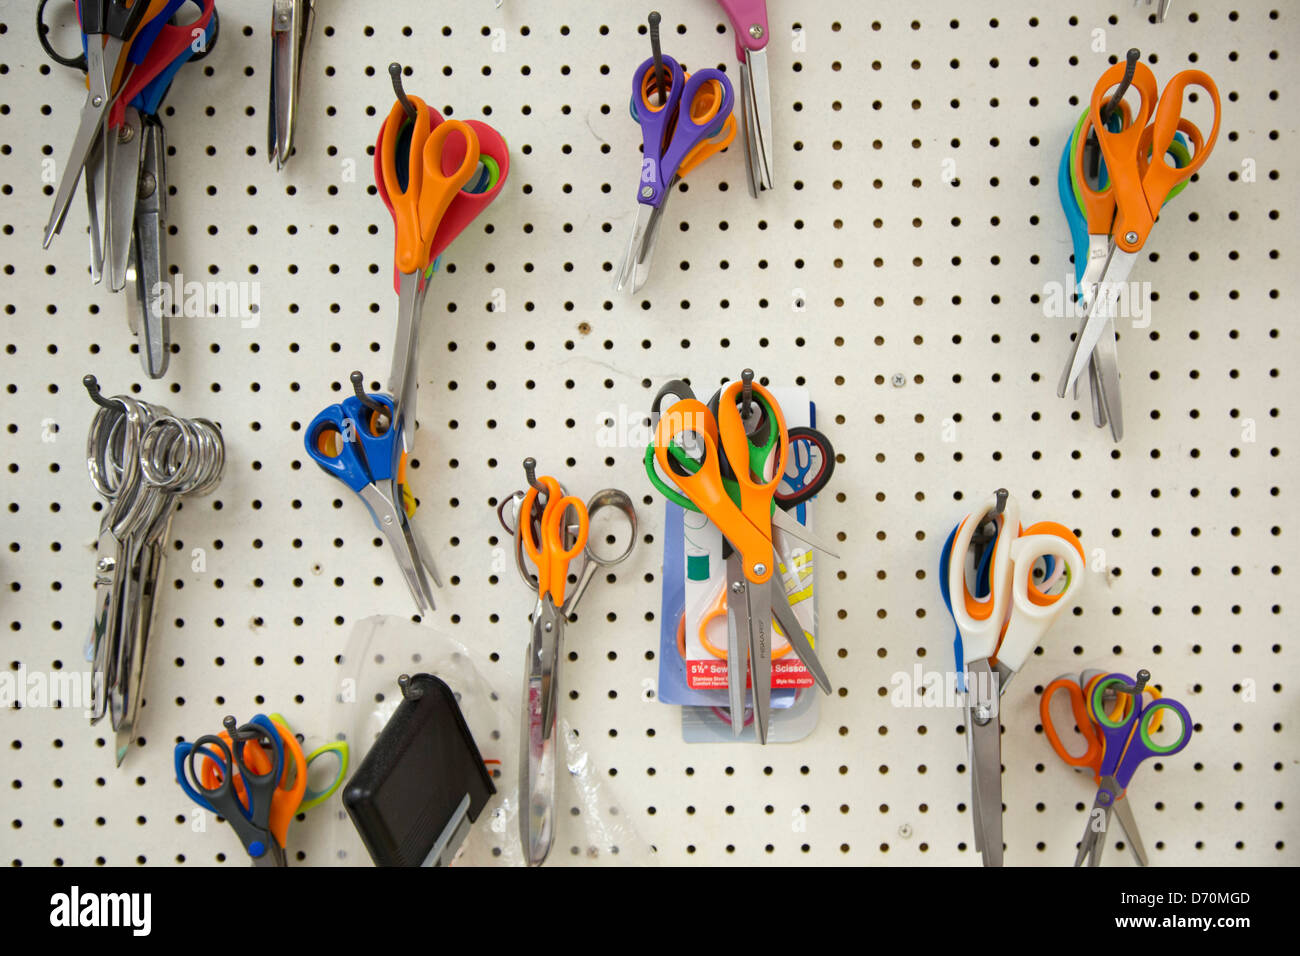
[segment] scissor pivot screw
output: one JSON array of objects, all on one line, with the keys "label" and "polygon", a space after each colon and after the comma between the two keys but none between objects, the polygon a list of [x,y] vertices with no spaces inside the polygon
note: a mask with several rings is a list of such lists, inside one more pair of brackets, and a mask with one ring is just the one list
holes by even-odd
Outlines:
[{"label": "scissor pivot screw", "polygon": [[97,562],[96,567],[97,571],[104,573],[112,572],[115,568],[116,564],[114,558],[107,556],[103,556]]},{"label": "scissor pivot screw", "polygon": [[653,197],[654,191],[652,187],[648,185],[644,185],[641,190],[641,196],[648,199]]},{"label": "scissor pivot screw", "polygon": [[760,39],[764,36],[764,31],[762,26],[758,24],[753,24],[749,29],[750,36],[755,39]]},{"label": "scissor pivot screw", "polygon": [[1125,234],[1125,241],[1131,244],[1138,242],[1138,236],[1136,232],[1131,231]]},{"label": "scissor pivot screw", "polygon": [[124,123],[119,127],[118,138],[118,143],[128,143],[134,138],[135,132],[134,128],[128,124]]},{"label": "scissor pivot screw", "polygon": [[756,563],[753,569],[755,574],[762,575],[767,572],[767,568],[765,564],[761,563]]},{"label": "scissor pivot screw", "polygon": [[103,102],[103,97],[96,95],[92,100],[92,105],[98,108]]}]

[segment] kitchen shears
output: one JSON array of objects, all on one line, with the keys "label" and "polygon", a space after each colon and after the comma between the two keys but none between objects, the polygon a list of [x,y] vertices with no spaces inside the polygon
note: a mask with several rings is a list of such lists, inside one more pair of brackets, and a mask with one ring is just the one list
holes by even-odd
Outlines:
[{"label": "kitchen shears", "polygon": [[643,154],[637,196],[638,207],[632,234],[616,280],[615,291],[639,291],[648,276],[663,213],[674,183],[731,142],[736,132],[733,114],[734,94],[730,82],[722,72],[708,67],[688,76],[676,60],[664,53],[657,64],[654,56],[644,61],[634,73],[630,112],[643,131]]},{"label": "kitchen shears", "polygon": [[[1184,704],[1151,691],[1149,671],[1141,670],[1135,682],[1125,674],[1113,673],[1090,679],[1081,691],[1078,682],[1060,677],[1045,689],[1039,706],[1043,724],[1053,748],[1069,765],[1092,768],[1098,787],[1074,864],[1079,867],[1086,858],[1090,867],[1099,865],[1112,813],[1118,817],[1139,865],[1146,866],[1146,855],[1126,797],[1126,789],[1142,760],[1172,756],[1185,748],[1195,727]],[[1069,755],[1052,724],[1049,709],[1051,695],[1063,689],[1068,692],[1075,722],[1089,747],[1079,758]],[[1178,737],[1168,744],[1157,743],[1154,738],[1170,711],[1178,717]],[[1116,697],[1123,699],[1123,707],[1113,706]],[[1149,703],[1144,699],[1144,692],[1154,697]]]},{"label": "kitchen shears", "polygon": [[[1077,598],[1085,577],[1082,545],[1070,530],[1054,522],[1040,522],[1022,530],[1017,501],[1001,488],[980,509],[964,518],[946,539],[940,558],[940,589],[955,624],[954,653],[956,668],[962,677],[967,745],[970,763],[975,844],[987,866],[1001,866],[1003,861],[999,699],[1047,630]],[[1034,580],[1041,561],[1042,582]]]},{"label": "kitchen shears", "polygon": [[[519,802],[521,839],[529,865],[540,865],[549,853],[554,837],[558,677],[565,627],[598,569],[614,567],[629,555],[636,542],[637,516],[629,495],[617,489],[600,490],[586,502],[568,495],[555,477],[535,475],[536,463],[531,457],[524,462],[529,490],[509,496],[497,511],[502,525],[514,538],[517,568],[524,581],[537,592],[525,665],[522,711]],[[614,548],[626,533],[626,546],[611,556],[590,546],[591,518],[607,510],[622,517],[627,529],[617,534],[601,534]],[[575,587],[569,591],[569,565],[576,559],[582,560]],[[512,521],[506,518],[507,506],[512,509]]]},{"label": "kitchen shears", "polygon": [[325,471],[344,483],[362,499],[393,551],[420,614],[436,607],[428,577],[441,586],[433,560],[410,521],[403,488],[406,484],[406,455],[399,442],[396,412],[393,401],[385,395],[364,393],[360,372],[351,373],[354,394],[339,404],[329,406],[314,418],[306,431],[305,443],[308,454]]},{"label": "kitchen shears", "polygon": [[736,55],[740,63],[741,112],[746,146],[746,166],[750,195],[754,196],[773,188],[773,141],[770,84],[767,59],[767,47],[770,33],[765,0],[717,0],[729,19],[735,36]]},{"label": "kitchen shears", "polygon": [[[752,690],[755,731],[760,743],[766,743],[770,712],[773,619],[823,692],[830,693],[830,681],[791,606],[778,568],[789,570],[792,562],[781,558],[774,543],[774,527],[831,554],[834,550],[775,506],[791,442],[778,402],[747,370],[743,377],[722,389],[713,408],[698,401],[683,382],[670,385],[679,399],[659,417],[652,448],[659,471],[675,484],[689,504],[709,518],[722,534],[727,565],[728,687],[733,734],[744,727],[744,693],[747,668]],[[741,410],[747,405],[748,421]]]},{"label": "kitchen shears", "polygon": [[268,161],[275,163],[277,171],[285,166],[292,152],[298,112],[302,68],[306,49],[310,42],[314,21],[315,0],[272,0],[270,81],[268,105],[268,136],[267,147]]},{"label": "kitchen shears", "polygon": [[[1079,144],[1086,142],[1092,129],[1105,161],[1108,183],[1100,190],[1093,188],[1082,173],[1082,149],[1075,149],[1072,175],[1080,193],[1089,231],[1088,265],[1081,283],[1088,315],[1075,343],[1057,394],[1062,397],[1072,389],[1104,337],[1103,355],[1113,351],[1115,308],[1160,210],[1174,188],[1198,172],[1214,148],[1220,125],[1220,96],[1212,77],[1200,70],[1185,70],[1173,76],[1160,96],[1154,74],[1144,63],[1116,63],[1103,73],[1093,91],[1088,116],[1075,136]],[[1118,389],[1118,372],[1107,361],[1098,362],[1107,418],[1115,441],[1123,436],[1123,421]],[[1198,127],[1180,114],[1188,87],[1204,89],[1211,98],[1215,113],[1209,137],[1204,139]],[[1131,65],[1131,84],[1141,97],[1136,114],[1125,104],[1119,104],[1123,121],[1120,131],[1112,132],[1102,114],[1108,94],[1122,84]],[[1179,169],[1165,159],[1180,131],[1192,143],[1191,160]]]},{"label": "kitchen shears", "polygon": [[393,218],[395,229],[395,285],[398,296],[398,322],[388,387],[395,400],[405,450],[413,450],[419,325],[428,280],[440,255],[457,235],[498,195],[509,171],[508,148],[499,134],[487,124],[475,121],[444,120],[439,112],[402,89],[400,64],[391,64],[390,71],[397,98],[380,129],[375,151],[374,172],[378,191]]}]

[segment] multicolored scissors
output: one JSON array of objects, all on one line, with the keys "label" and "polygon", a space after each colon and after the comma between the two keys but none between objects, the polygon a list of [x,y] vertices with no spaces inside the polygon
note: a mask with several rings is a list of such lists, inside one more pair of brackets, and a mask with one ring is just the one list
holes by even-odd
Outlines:
[{"label": "multicolored scissors", "polygon": [[[1105,337],[1097,363],[1101,397],[1114,440],[1122,438],[1123,422],[1118,386],[1118,371],[1113,361],[1115,308],[1161,208],[1173,191],[1201,168],[1214,148],[1220,124],[1220,96],[1211,76],[1197,69],[1176,73],[1158,97],[1155,76],[1144,63],[1132,61],[1113,65],[1104,72],[1093,91],[1089,113],[1076,134],[1077,147],[1072,152],[1072,175],[1088,225],[1089,241],[1088,264],[1080,284],[1087,314],[1057,393],[1062,397],[1071,390]],[[1206,90],[1215,109],[1210,137],[1204,139],[1198,127],[1180,114],[1188,87]],[[1093,189],[1082,172],[1083,145],[1093,131],[1105,162],[1108,181],[1103,189]],[[1131,84],[1141,98],[1135,114],[1126,103],[1114,103],[1110,93],[1122,85],[1131,69]],[[1192,145],[1190,161],[1181,167],[1172,166],[1167,159],[1180,131]],[[1119,110],[1121,129],[1116,133],[1108,125],[1102,110]]]},{"label": "multicolored scissors", "polygon": [[[704,513],[722,534],[727,565],[728,665],[728,687],[733,733],[739,734],[744,725],[744,700],[747,670],[752,694],[755,730],[759,743],[766,743],[770,711],[773,618],[819,687],[828,695],[832,685],[792,607],[778,569],[791,569],[792,563],[774,544],[775,529],[833,555],[834,548],[777,507],[780,486],[789,460],[790,438],[779,404],[767,389],[753,381],[753,371],[746,369],[742,379],[724,387],[709,406],[696,400],[686,383],[672,382],[659,395],[674,394],[679,399],[660,416],[651,448],[659,470],[647,469],[653,482],[674,501]],[[815,480],[785,500],[792,505],[811,496],[825,484]],[[666,486],[660,474],[678,487],[681,497]],[[829,452],[822,460],[832,462]]]},{"label": "multicolored scissors", "polygon": [[[255,866],[286,867],[287,832],[294,817],[323,803],[341,785],[348,766],[348,746],[342,740],[316,749],[306,757],[298,740],[280,715],[257,715],[241,727],[232,715],[223,720],[224,731],[175,745],[174,768],[177,784],[197,805],[228,820]],[[329,785],[321,790],[308,789],[309,768],[315,760],[328,754],[338,761],[338,769]]]},{"label": "multicolored scissors", "polygon": [[[1139,764],[1146,759],[1170,757],[1186,747],[1194,728],[1189,712],[1182,703],[1160,695],[1149,685],[1151,674],[1142,669],[1135,680],[1119,672],[1090,678],[1081,688],[1079,680],[1059,678],[1046,687],[1039,705],[1043,727],[1054,750],[1071,766],[1092,768],[1098,787],[1074,864],[1079,867],[1086,858],[1090,867],[1099,865],[1112,813],[1118,817],[1138,864],[1147,865],[1145,852],[1125,792]],[[1050,716],[1050,698],[1063,689],[1068,693],[1075,725],[1088,746],[1083,755],[1069,755]],[[1156,734],[1169,728],[1163,719],[1171,712],[1178,717],[1177,738],[1164,744],[1156,742]],[[1143,694],[1153,697],[1148,703]]]},{"label": "multicolored scissors", "polygon": [[272,0],[270,80],[268,104],[268,160],[275,163],[277,171],[285,166],[292,152],[297,119],[300,82],[305,52],[311,38],[314,21],[314,0]]},{"label": "multicolored scissors", "polygon": [[[1040,699],[1040,718],[1045,733],[1052,748],[1063,761],[1077,771],[1091,770],[1096,784],[1100,784],[1103,749],[1103,739],[1087,705],[1088,697],[1106,672],[1093,670],[1077,675],[1062,675],[1046,686]],[[1138,827],[1127,800],[1121,797],[1114,802],[1114,812],[1124,832],[1128,846],[1139,866],[1149,865]],[[1132,705],[1132,695],[1118,692],[1114,684],[1103,691],[1103,703],[1111,707],[1110,716],[1113,721],[1123,720]],[[1061,692],[1065,692],[1070,709],[1073,734],[1059,730],[1051,711],[1052,703]],[[1072,754],[1064,739],[1075,735],[1082,739],[1084,747],[1081,753]],[[1143,692],[1154,700],[1159,700],[1162,694],[1152,685],[1147,685]],[[1159,729],[1162,714],[1157,711],[1149,729],[1153,733]]]},{"label": "multicolored scissors", "polygon": [[446,120],[420,98],[407,95],[402,86],[402,67],[394,62],[389,69],[397,99],[380,129],[375,151],[374,169],[377,188],[395,223],[395,284],[398,295],[398,323],[388,387],[395,400],[404,447],[408,452],[413,448],[419,323],[429,278],[443,249],[498,195],[509,171],[508,147],[498,133],[488,125],[477,121]]},{"label": "multicolored scissors", "polygon": [[735,137],[734,94],[727,76],[714,68],[702,69],[688,76],[675,59],[665,54],[645,60],[634,73],[630,112],[642,129],[644,149],[637,195],[638,210],[630,240],[616,280],[616,291],[638,291],[648,277],[664,209],[674,184],[706,159],[725,148]]},{"label": "multicolored scissors", "polygon": [[418,611],[423,614],[436,607],[426,572],[440,588],[441,582],[432,558],[412,524],[406,502],[406,455],[399,441],[395,406],[386,395],[365,393],[360,372],[353,372],[350,378],[355,393],[339,404],[329,406],[314,418],[306,431],[305,444],[309,456],[326,472],[344,483],[361,498],[395,555]]},{"label": "multicolored scissors", "polygon": [[[530,457],[523,462],[529,490],[506,497],[497,513],[503,527],[514,537],[517,568],[524,581],[538,593],[531,619],[530,637],[526,659],[521,732],[520,803],[521,838],[529,865],[540,865],[548,854],[554,838],[558,676],[565,626],[598,569],[609,568],[625,560],[636,543],[637,512],[628,494],[612,488],[597,492],[587,503],[568,495],[555,477],[536,475],[536,461]],[[613,547],[626,536],[626,547],[611,556],[589,546],[591,520],[604,510],[621,517],[627,528],[614,535],[608,528],[601,536]],[[582,559],[575,587],[569,591],[569,565],[576,559]]]},{"label": "multicolored scissors", "polygon": [[773,188],[772,170],[774,153],[772,127],[771,96],[766,52],[770,33],[765,0],[717,0],[730,20],[735,37],[736,55],[741,64],[740,81],[743,124],[746,144],[746,166],[751,197]]},{"label": "multicolored scissors", "polygon": [[1018,502],[1001,488],[979,509],[965,517],[948,536],[941,553],[939,577],[941,593],[955,624],[954,656],[965,694],[965,723],[971,778],[975,845],[987,866],[1001,866],[1003,859],[999,699],[1050,626],[1077,598],[1084,581],[1084,557],[1081,544],[1070,530],[1054,522],[1039,522],[1026,529],[1020,525]]}]

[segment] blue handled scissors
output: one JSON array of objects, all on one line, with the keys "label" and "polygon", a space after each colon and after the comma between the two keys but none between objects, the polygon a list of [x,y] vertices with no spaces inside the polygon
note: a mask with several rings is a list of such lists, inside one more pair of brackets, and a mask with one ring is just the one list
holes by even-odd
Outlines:
[{"label": "blue handled scissors", "polygon": [[666,201],[674,183],[710,156],[725,148],[735,136],[734,91],[724,73],[708,67],[688,76],[676,60],[665,54],[659,60],[647,58],[634,73],[631,113],[642,129],[644,151],[637,194],[638,209],[633,232],[615,284],[616,291],[638,290],[646,281]]},{"label": "blue handled scissors", "polygon": [[[1074,865],[1079,867],[1086,857],[1089,866],[1098,866],[1105,843],[1104,838],[1117,802],[1122,798],[1139,765],[1147,759],[1172,756],[1185,748],[1194,729],[1190,715],[1183,703],[1164,697],[1144,703],[1143,690],[1152,677],[1147,670],[1138,671],[1136,684],[1123,674],[1111,673],[1093,684],[1088,699],[1089,714],[1103,738],[1103,754],[1098,773],[1100,777],[1098,788]],[[1170,710],[1179,718],[1178,737],[1168,744],[1157,743],[1153,738],[1156,726],[1167,727],[1166,721],[1155,724],[1157,716],[1167,717]],[[1107,691],[1131,695],[1133,704],[1122,717],[1107,709]]]},{"label": "blue handled scissors", "polygon": [[405,484],[405,457],[400,441],[400,428],[392,399],[382,394],[366,394],[362,388],[360,372],[354,372],[351,377],[355,394],[342,402],[328,407],[315,417],[306,431],[305,443],[308,453],[321,468],[344,483],[361,498],[369,510],[376,526],[382,531],[394,553],[420,614],[435,608],[433,595],[425,570],[439,583],[436,568],[409,522],[401,487]]}]

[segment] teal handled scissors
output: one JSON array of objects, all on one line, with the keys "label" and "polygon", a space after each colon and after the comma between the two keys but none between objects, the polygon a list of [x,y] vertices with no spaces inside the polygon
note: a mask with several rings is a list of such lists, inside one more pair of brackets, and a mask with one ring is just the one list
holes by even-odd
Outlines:
[{"label": "teal handled scissors", "polygon": [[365,394],[360,373],[351,373],[354,395],[323,410],[311,423],[304,438],[308,454],[325,471],[343,482],[362,499],[393,551],[420,614],[435,608],[433,595],[426,572],[441,587],[435,565],[409,519],[404,492],[406,457],[401,445],[393,400],[382,394]]},{"label": "teal handled scissors", "polygon": [[[1194,729],[1189,712],[1182,703],[1167,697],[1146,702],[1142,693],[1151,679],[1150,671],[1140,670],[1135,681],[1123,674],[1111,673],[1091,684],[1087,697],[1088,715],[1102,738],[1102,756],[1097,770],[1098,788],[1074,864],[1079,867],[1087,858],[1089,867],[1099,865],[1110,821],[1138,767],[1145,759],[1170,757],[1186,747]],[[1163,720],[1172,714],[1177,716],[1179,726],[1176,738],[1166,743],[1156,742],[1157,729],[1166,730],[1169,722]],[[1119,713],[1107,708],[1108,701],[1116,695],[1129,695],[1132,704],[1126,710]]]}]

